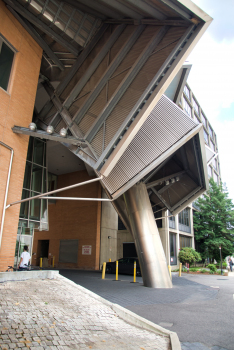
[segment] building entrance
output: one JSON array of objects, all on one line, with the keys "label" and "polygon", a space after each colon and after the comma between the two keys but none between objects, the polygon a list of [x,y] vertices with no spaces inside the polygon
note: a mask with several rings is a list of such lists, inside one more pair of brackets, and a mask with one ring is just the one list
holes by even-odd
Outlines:
[{"label": "building entrance", "polygon": [[124,259],[126,257],[137,257],[137,251],[136,253],[135,243],[131,242],[133,243],[126,242],[128,243],[123,243],[123,255]]},{"label": "building entrance", "polygon": [[[48,259],[49,245],[49,240],[38,240],[37,253],[37,265],[39,265],[40,258],[47,259]],[[44,261],[43,264],[44,266]]]}]

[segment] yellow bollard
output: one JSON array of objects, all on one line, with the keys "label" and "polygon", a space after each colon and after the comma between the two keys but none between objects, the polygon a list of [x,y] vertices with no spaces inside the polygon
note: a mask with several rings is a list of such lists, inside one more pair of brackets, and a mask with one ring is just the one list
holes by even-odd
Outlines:
[{"label": "yellow bollard", "polygon": [[116,281],[118,281],[118,259],[116,262]]},{"label": "yellow bollard", "polygon": [[111,258],[109,258],[109,262],[111,262]]},{"label": "yellow bollard", "polygon": [[42,258],[40,258],[40,263],[39,267],[42,268]]},{"label": "yellow bollard", "polygon": [[133,281],[135,284],[136,280],[136,261],[134,261],[134,268]]},{"label": "yellow bollard", "polygon": [[170,278],[172,278],[171,273],[171,266],[169,264],[168,267]]},{"label": "yellow bollard", "polygon": [[102,279],[105,279],[106,263],[106,262],[103,263],[102,274]]},{"label": "yellow bollard", "polygon": [[179,266],[179,277],[181,277],[182,267],[182,263],[180,263]]},{"label": "yellow bollard", "polygon": [[53,256],[52,261],[52,268],[54,268],[55,262],[55,256]]}]

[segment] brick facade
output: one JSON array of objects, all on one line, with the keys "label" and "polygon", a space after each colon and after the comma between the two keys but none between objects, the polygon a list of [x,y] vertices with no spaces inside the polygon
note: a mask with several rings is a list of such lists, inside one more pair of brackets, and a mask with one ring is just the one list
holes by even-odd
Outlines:
[{"label": "brick facade", "polygon": [[[39,264],[40,253],[38,249],[38,240],[49,240],[49,265],[51,262],[51,257],[55,255],[55,266],[69,268],[94,269],[99,269],[100,235],[101,202],[81,201],[57,200],[56,203],[52,203],[48,205],[49,223],[49,231],[34,232],[33,250],[36,254],[32,259],[32,264]],[[77,263],[63,263],[59,262],[59,251],[60,241],[65,239],[78,239],[78,259]],[[95,182],[88,185],[78,187],[59,193],[58,196],[71,197],[101,198],[101,186],[99,182]],[[69,186],[81,182],[86,181],[91,179],[86,171],[81,171],[58,176],[58,188]],[[82,255],[82,245],[92,245],[92,251],[91,255]]]},{"label": "brick facade", "polygon": [[[8,10],[3,2],[0,0],[0,32],[2,36],[10,42],[17,51],[14,60],[11,74],[9,87],[7,92],[0,87],[0,141],[13,148],[14,153],[10,183],[7,203],[21,199],[23,181],[25,168],[25,163],[28,145],[28,136],[15,134],[10,129],[15,125],[27,127],[32,119],[34,105],[42,54],[42,50]],[[14,261],[15,248],[20,206],[16,205],[6,210],[0,254],[0,271],[5,271],[8,265],[13,265]],[[2,215],[9,163],[10,161],[10,151],[0,144],[0,217],[2,220]]]}]

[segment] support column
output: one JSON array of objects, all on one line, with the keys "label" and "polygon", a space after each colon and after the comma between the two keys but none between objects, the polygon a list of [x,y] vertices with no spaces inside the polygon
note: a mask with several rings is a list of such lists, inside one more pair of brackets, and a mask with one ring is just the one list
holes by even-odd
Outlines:
[{"label": "support column", "polygon": [[124,193],[124,197],[132,232],[134,239],[137,252],[140,263],[144,286],[154,288],[172,288],[172,283],[169,274],[165,256],[159,233],[153,213],[145,184],[139,183],[134,186]]}]

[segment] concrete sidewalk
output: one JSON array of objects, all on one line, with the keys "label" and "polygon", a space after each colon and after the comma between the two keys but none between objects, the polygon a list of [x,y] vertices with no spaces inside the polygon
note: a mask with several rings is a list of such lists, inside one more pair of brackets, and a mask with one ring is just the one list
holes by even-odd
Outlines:
[{"label": "concrete sidewalk", "polygon": [[[145,328],[139,327],[144,325],[144,319],[136,315],[120,306],[116,306],[78,285],[59,275],[56,279],[32,279],[24,281],[5,282],[0,284],[0,303],[1,307],[0,314],[0,349],[30,349],[34,350],[51,349],[113,349],[172,350],[170,335],[177,336],[172,332],[168,331],[145,320]],[[179,341],[177,345],[173,349],[180,349]],[[129,322],[134,322],[137,326]]]}]

